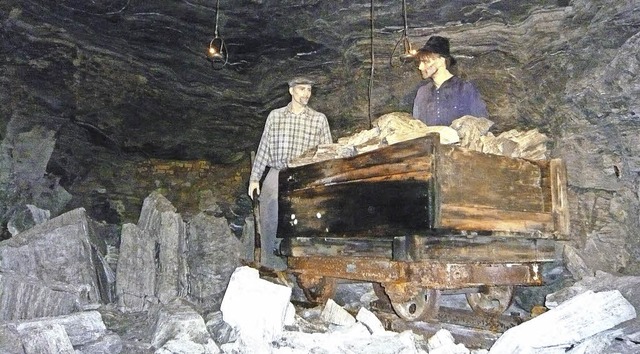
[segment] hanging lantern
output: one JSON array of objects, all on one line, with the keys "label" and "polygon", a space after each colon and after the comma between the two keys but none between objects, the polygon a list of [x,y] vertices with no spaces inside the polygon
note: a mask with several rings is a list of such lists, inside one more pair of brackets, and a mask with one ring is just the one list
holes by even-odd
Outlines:
[{"label": "hanging lantern", "polygon": [[214,36],[211,40],[209,44],[207,52],[207,56],[213,68],[217,70],[221,69],[228,64],[228,53],[226,45],[223,38],[219,36],[218,30],[219,10],[219,0],[216,0],[216,12],[215,27]]}]

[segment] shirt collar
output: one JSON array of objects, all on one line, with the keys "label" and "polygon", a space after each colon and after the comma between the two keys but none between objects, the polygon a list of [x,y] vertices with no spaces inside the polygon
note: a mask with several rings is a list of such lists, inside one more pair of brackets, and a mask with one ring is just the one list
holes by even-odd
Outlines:
[{"label": "shirt collar", "polygon": [[442,89],[442,88],[456,83],[459,79],[460,78],[455,75],[443,82],[439,88],[438,89],[433,81],[434,80],[429,79],[427,83],[431,88],[431,89],[436,90]]},{"label": "shirt collar", "polygon": [[287,111],[291,114],[296,115],[301,115],[305,114],[308,115],[309,109],[308,105],[307,107],[306,105],[303,110],[300,113],[296,114],[291,110],[292,103],[290,102],[286,107]]}]

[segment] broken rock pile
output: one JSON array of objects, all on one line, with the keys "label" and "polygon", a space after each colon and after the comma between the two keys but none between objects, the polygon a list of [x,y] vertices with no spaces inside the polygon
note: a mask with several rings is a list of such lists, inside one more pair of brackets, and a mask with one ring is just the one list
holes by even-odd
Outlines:
[{"label": "broken rock pile", "polygon": [[408,330],[389,331],[369,309],[369,300],[345,309],[332,300],[317,308],[297,308],[291,303],[293,288],[262,279],[257,269],[239,265],[242,243],[231,232],[224,218],[216,216],[215,208],[185,222],[168,200],[154,192],[145,200],[139,223],[123,226],[117,267],[106,261],[110,256],[96,236],[97,225],[87,217],[84,209],[77,209],[43,222],[0,243],[0,354],[54,353],[87,354],[270,353],[398,353],[409,354],[486,353],[489,348],[492,353],[631,353],[640,351],[640,327],[636,315],[640,302],[638,297],[640,277],[618,277],[601,272],[585,277],[573,286],[547,296],[547,312],[507,331],[490,346],[470,350],[453,334],[443,329],[424,335]]},{"label": "broken rock pile", "polygon": [[[291,291],[289,287],[272,283],[261,279],[257,270],[249,267],[240,267],[234,272],[221,308],[223,321],[233,328],[234,336],[220,347],[224,353],[321,353],[344,354],[395,353],[411,354],[442,353],[487,353],[486,349],[471,351],[462,345],[454,342],[453,337],[444,330],[428,340],[408,330],[400,333],[385,330],[384,326],[374,314],[364,307],[359,308],[356,317],[330,299],[324,306],[296,311],[290,300]],[[218,325],[214,328],[223,328]]]},{"label": "broken rock pile", "polygon": [[337,143],[320,145],[290,162],[289,167],[294,167],[331,159],[350,157],[397,143],[426,136],[427,134],[438,133],[440,137],[440,144],[455,144],[461,147],[485,153],[539,160],[548,158],[547,143],[550,139],[535,129],[523,132],[511,130],[495,136],[489,130],[495,123],[485,118],[479,118],[471,116],[465,116],[456,120],[449,126],[428,126],[421,121],[414,118],[408,113],[402,112],[393,112],[381,116],[372,123],[372,129],[361,131],[350,136],[339,138]]}]

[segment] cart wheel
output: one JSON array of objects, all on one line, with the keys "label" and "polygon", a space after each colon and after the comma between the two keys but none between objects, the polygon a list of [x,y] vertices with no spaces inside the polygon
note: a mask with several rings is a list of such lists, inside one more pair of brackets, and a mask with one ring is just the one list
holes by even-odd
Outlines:
[{"label": "cart wheel", "polygon": [[497,316],[502,314],[510,305],[512,301],[514,289],[513,286],[492,286],[494,287],[485,286],[481,288],[479,293],[467,293],[466,295],[467,301],[474,312],[482,315]]},{"label": "cart wheel", "polygon": [[424,319],[431,319],[436,317],[439,309],[437,303],[439,296],[439,291],[434,289],[420,289],[418,294],[408,301],[399,303],[397,302],[391,301],[391,305],[398,316],[407,321],[414,321]]},{"label": "cart wheel", "polygon": [[301,275],[297,277],[297,282],[308,301],[314,304],[323,304],[334,295],[336,287],[336,279],[329,277],[308,277]]}]

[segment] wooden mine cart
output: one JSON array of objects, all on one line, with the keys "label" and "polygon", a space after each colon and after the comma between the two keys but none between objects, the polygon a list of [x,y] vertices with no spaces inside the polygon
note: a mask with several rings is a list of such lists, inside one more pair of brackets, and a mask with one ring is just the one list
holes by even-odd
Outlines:
[{"label": "wooden mine cart", "polygon": [[279,179],[279,218],[278,237],[282,238],[280,252],[287,257],[288,271],[294,274],[309,300],[320,303],[333,295],[336,281],[341,279],[372,282],[378,296],[388,296],[395,312],[407,321],[431,317],[437,312],[437,299],[441,291],[465,293],[472,310],[483,313],[500,314],[510,305],[515,285],[542,285],[542,263],[558,261],[556,242],[569,234],[565,167],[560,159],[537,161],[481,153],[450,145],[441,145],[437,133],[425,137],[403,142],[352,157],[318,162],[281,171]]}]

